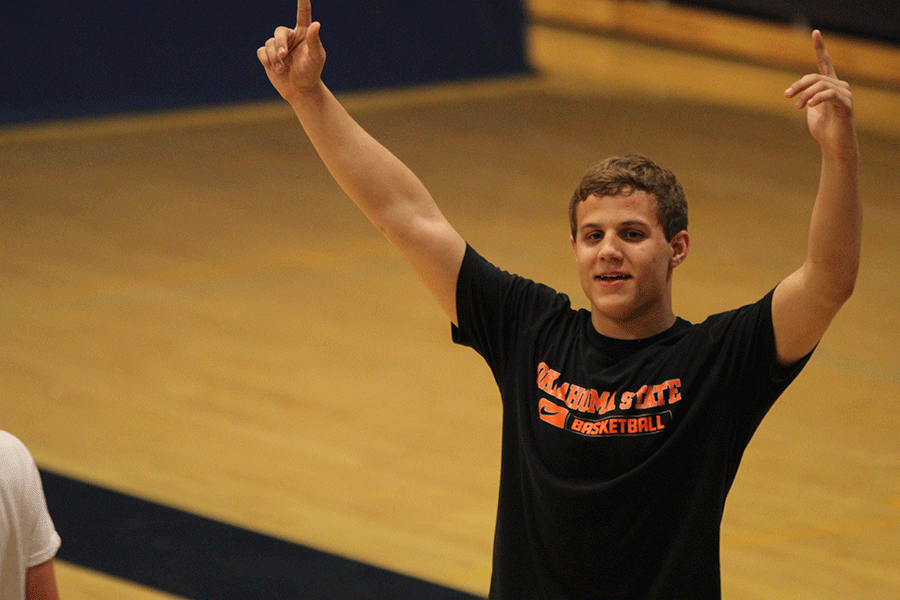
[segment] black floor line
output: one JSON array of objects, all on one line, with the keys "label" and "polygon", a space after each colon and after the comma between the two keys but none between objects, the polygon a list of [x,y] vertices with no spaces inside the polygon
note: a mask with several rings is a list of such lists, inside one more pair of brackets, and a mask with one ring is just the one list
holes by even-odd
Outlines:
[{"label": "black floor line", "polygon": [[331,554],[151,502],[42,470],[43,482],[50,512],[63,543],[57,555],[60,560],[192,600],[476,600],[476,596]]}]

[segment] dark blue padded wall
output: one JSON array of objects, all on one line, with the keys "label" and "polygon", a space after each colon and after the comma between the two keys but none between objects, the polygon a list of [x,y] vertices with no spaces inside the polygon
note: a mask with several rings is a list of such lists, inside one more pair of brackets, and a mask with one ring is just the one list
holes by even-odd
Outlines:
[{"label": "dark blue padded wall", "polygon": [[[297,7],[288,0],[210,0],[122,2],[118,0],[81,2],[46,0],[39,2],[3,2],[0,11],[0,123],[225,103],[273,97],[273,92],[256,59],[255,50],[270,36],[276,25],[293,25]],[[524,40],[524,12],[522,0],[321,0],[313,3],[314,19],[321,21],[328,58],[324,79],[336,92],[523,73],[528,71]]]},{"label": "dark blue padded wall", "polygon": [[896,0],[867,0],[863,2],[849,2],[845,0],[676,0],[676,2],[778,21],[784,23],[798,23],[825,30],[886,42],[892,44],[900,44],[900,8]]}]

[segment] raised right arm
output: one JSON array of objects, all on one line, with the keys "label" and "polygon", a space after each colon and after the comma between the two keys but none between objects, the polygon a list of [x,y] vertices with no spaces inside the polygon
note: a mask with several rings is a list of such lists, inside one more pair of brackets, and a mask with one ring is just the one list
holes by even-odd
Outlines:
[{"label": "raised right arm", "polygon": [[335,180],[365,215],[402,253],[432,293],[449,318],[456,324],[456,283],[465,250],[465,242],[448,222],[421,181],[396,157],[360,127],[340,104],[320,78],[326,55],[319,37],[319,23],[311,21],[310,0],[298,0],[297,26],[291,30],[280,26],[257,54],[272,84],[293,109],[306,133]]}]

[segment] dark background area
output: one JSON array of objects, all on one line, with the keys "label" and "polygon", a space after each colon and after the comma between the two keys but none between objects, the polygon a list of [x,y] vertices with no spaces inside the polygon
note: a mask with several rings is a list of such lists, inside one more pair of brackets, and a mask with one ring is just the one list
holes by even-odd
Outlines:
[{"label": "dark background area", "polygon": [[[0,123],[34,121],[91,115],[240,102],[275,97],[254,53],[278,25],[294,25],[295,4],[285,1],[193,0],[177,3],[149,0],[138,4],[107,0],[83,3],[48,0],[38,3],[7,2],[0,5]],[[519,74],[528,72],[525,36],[526,10],[522,0],[332,0],[314,3],[314,19],[323,22],[322,36],[329,56],[324,79],[337,92]],[[827,0],[689,0],[683,4],[757,17],[784,23],[798,23],[868,38],[900,44],[900,10],[894,2],[876,0],[865,3]]]},{"label": "dark background area", "polygon": [[706,8],[770,20],[785,24],[797,24],[896,44],[900,43],[900,5],[894,0],[798,0],[676,0],[677,4]]},{"label": "dark background area", "polygon": [[[0,122],[44,120],[54,118],[234,102],[276,97],[256,57],[256,49],[266,41],[278,25],[294,26],[297,6],[289,1],[192,0],[174,3],[160,0],[132,3],[106,0],[84,3],[49,0],[38,3],[4,2],[0,8]],[[524,18],[521,0],[335,0],[314,3],[314,19],[323,23],[322,35],[329,61],[323,77],[334,91],[389,87],[521,73],[527,70],[524,45]]]}]

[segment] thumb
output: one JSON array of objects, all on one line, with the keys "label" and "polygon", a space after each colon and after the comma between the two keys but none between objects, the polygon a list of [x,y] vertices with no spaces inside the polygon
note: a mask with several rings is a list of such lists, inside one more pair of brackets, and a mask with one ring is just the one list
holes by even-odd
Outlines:
[{"label": "thumb", "polygon": [[312,22],[308,28],[306,34],[307,48],[311,59],[318,63],[324,62],[326,54],[323,46],[321,42],[320,34],[321,24],[318,22]]}]

